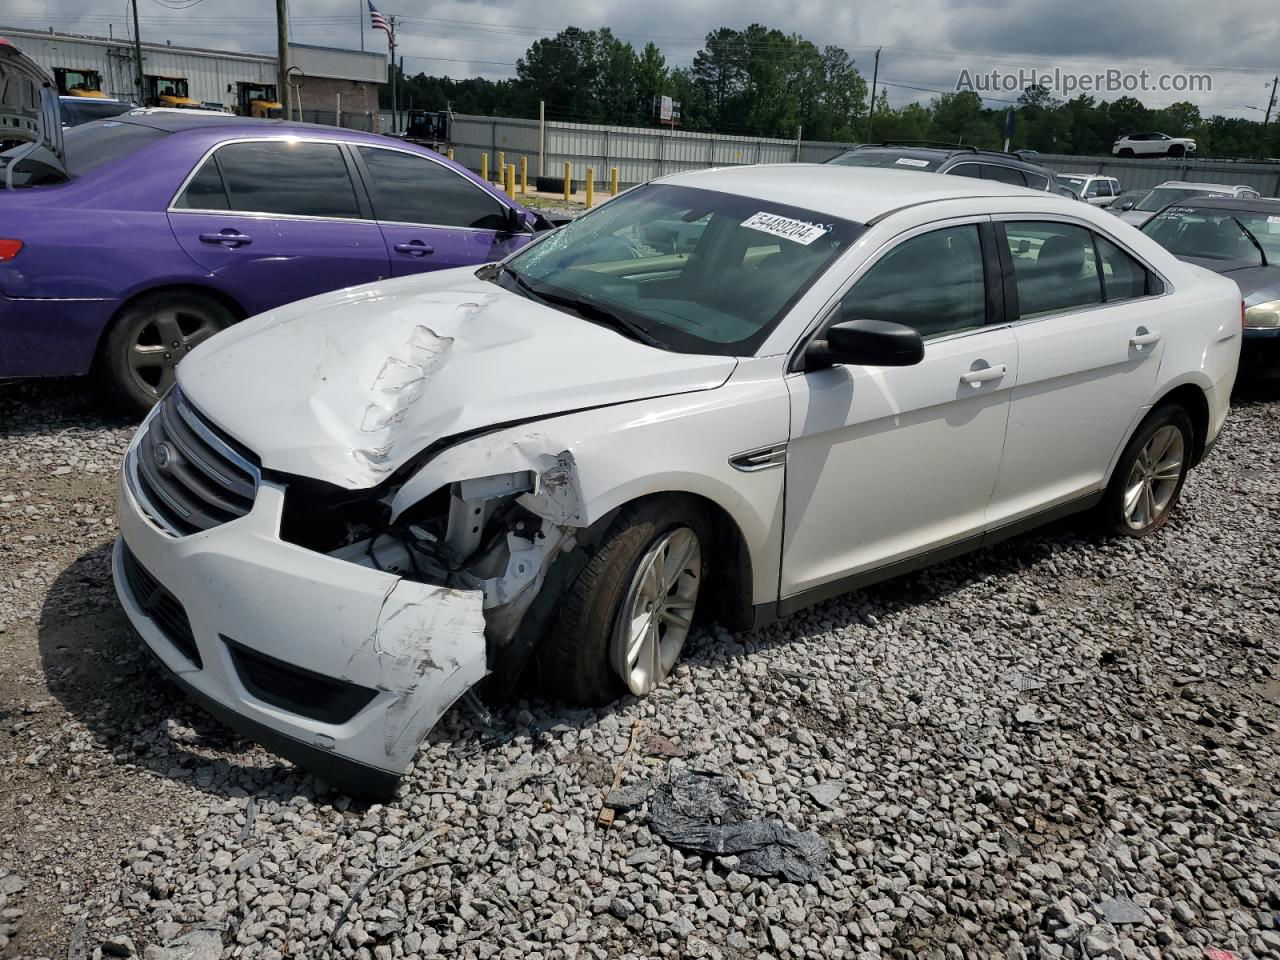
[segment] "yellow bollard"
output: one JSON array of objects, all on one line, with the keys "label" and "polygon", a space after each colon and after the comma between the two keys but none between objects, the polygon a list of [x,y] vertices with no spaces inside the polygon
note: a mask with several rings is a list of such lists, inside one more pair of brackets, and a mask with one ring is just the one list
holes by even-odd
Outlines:
[{"label": "yellow bollard", "polygon": [[564,202],[569,204],[571,197],[571,166],[570,162],[564,162]]},{"label": "yellow bollard", "polygon": [[611,167],[610,180],[610,196],[616,196],[618,192],[618,168],[614,166]]},{"label": "yellow bollard", "polygon": [[481,153],[481,178],[486,181],[489,181],[488,168],[488,153]]},{"label": "yellow bollard", "polygon": [[497,151],[497,165],[496,170],[499,180],[499,184],[501,184],[505,176],[506,165],[505,164],[505,155],[504,151]]},{"label": "yellow bollard", "polygon": [[586,204],[587,208],[592,208],[594,200],[594,170],[591,166],[586,169],[586,184],[585,188],[586,196]]},{"label": "yellow bollard", "polygon": [[528,157],[521,157],[520,162],[520,192],[522,195],[528,192],[527,180],[528,166]]},{"label": "yellow bollard", "polygon": [[452,147],[447,150],[447,157],[451,162],[454,161],[454,151]]},{"label": "yellow bollard", "polygon": [[515,172],[516,168],[514,163],[506,165],[506,177],[505,190],[509,198],[514,200],[515,196]]}]

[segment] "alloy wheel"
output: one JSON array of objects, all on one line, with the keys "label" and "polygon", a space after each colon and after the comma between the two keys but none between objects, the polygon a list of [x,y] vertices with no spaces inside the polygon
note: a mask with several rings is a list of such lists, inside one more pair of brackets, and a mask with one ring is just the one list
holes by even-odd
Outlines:
[{"label": "alloy wheel", "polygon": [[222,329],[212,316],[184,307],[169,307],[155,311],[140,325],[129,348],[127,361],[131,375],[143,390],[162,396],[174,382],[176,365],[196,346]]},{"label": "alloy wheel", "polygon": [[1130,471],[1125,488],[1123,507],[1125,522],[1132,530],[1141,531],[1158,522],[1170,507],[1182,475],[1185,447],[1183,432],[1177,426],[1166,424],[1155,431],[1139,452]]},{"label": "alloy wheel", "polygon": [[630,691],[637,696],[646,695],[668,675],[680,655],[691,626],[701,578],[701,554],[697,535],[689,527],[679,527],[661,536],[642,558],[628,587],[613,633],[611,648],[613,667]]}]

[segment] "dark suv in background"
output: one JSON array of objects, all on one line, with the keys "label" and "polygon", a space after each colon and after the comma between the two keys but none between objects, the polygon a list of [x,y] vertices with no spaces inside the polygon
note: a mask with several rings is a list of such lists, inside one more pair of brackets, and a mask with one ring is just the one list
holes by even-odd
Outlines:
[{"label": "dark suv in background", "polygon": [[1023,159],[1016,154],[981,150],[973,146],[940,144],[916,141],[900,141],[859,145],[827,161],[837,165],[890,168],[964,176],[1001,182],[1051,192],[1056,182],[1056,174],[1047,168]]}]

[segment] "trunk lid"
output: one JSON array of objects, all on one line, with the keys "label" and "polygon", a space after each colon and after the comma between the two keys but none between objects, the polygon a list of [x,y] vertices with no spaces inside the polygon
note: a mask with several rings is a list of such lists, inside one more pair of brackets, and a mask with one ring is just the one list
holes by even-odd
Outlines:
[{"label": "trunk lid", "polygon": [[0,185],[11,190],[26,172],[37,171],[42,180],[67,176],[58,93],[53,78],[9,41],[0,36],[0,142],[5,148],[0,155]]}]

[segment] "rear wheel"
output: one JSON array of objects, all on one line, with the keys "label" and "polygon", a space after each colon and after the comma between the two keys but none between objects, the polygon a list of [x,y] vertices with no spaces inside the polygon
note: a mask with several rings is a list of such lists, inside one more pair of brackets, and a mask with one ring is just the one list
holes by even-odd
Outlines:
[{"label": "rear wheel", "polygon": [[223,304],[207,296],[184,291],[162,292],[142,296],[119,315],[106,338],[99,361],[99,376],[116,401],[131,412],[146,413],[174,383],[176,366],[195,346],[234,323],[237,318]]},{"label": "rear wheel", "polygon": [[589,705],[603,704],[628,692],[642,697],[659,685],[674,668],[690,632],[711,546],[710,526],[702,512],[686,500],[674,498],[643,501],[618,515],[594,556],[565,595],[556,618],[537,655],[546,693],[572,702]]},{"label": "rear wheel", "polygon": [[1123,536],[1144,537],[1153,534],[1165,524],[1176,505],[1189,469],[1194,433],[1191,419],[1181,406],[1163,406],[1152,412],[1139,428],[1121,455],[1102,505],[1103,520],[1110,531]]},{"label": "rear wheel", "polygon": [[1119,149],[1118,156],[1121,157],[1134,157],[1135,155],[1134,151],[1130,148],[1126,148]]}]

